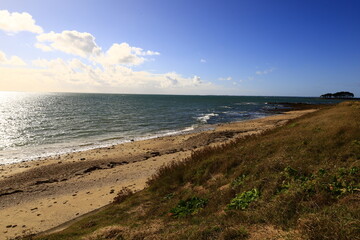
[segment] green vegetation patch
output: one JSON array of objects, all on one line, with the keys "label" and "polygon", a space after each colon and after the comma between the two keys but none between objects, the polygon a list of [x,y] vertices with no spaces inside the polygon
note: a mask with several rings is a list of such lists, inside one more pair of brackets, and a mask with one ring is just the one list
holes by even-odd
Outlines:
[{"label": "green vegetation patch", "polygon": [[185,200],[180,200],[177,206],[171,209],[170,212],[171,216],[176,217],[183,217],[196,214],[207,205],[208,201],[207,199],[203,199],[198,197],[192,197]]},{"label": "green vegetation patch", "polygon": [[260,194],[258,190],[254,188],[254,189],[236,195],[236,197],[231,200],[230,204],[227,205],[227,209],[239,209],[243,210],[247,208],[249,205],[251,203],[255,201],[259,198]]},{"label": "green vegetation patch", "polygon": [[292,123],[288,125],[288,128],[293,128],[299,125],[299,123]]},{"label": "green vegetation patch", "polygon": [[243,185],[244,181],[244,180],[246,176],[247,175],[243,174],[241,175],[234,179],[234,180],[231,184],[232,188],[235,188],[239,186]]},{"label": "green vegetation patch", "polygon": [[279,192],[283,192],[288,190],[292,188],[297,188],[304,192],[308,194],[312,194],[324,192],[329,192],[333,196],[337,198],[341,197],[349,193],[360,192],[360,171],[358,167],[344,168],[339,168],[336,170],[331,171],[323,169],[318,170],[316,174],[307,175],[303,174],[291,167],[286,167],[282,173],[283,179],[282,183],[279,189]]},{"label": "green vegetation patch", "polygon": [[330,174],[327,176],[325,175],[323,176],[330,180],[327,187],[327,190],[331,192],[333,195],[338,196],[342,196],[349,193],[354,193],[355,191],[360,192],[360,172],[358,167],[353,167],[348,169],[344,168],[339,168],[336,174]]}]

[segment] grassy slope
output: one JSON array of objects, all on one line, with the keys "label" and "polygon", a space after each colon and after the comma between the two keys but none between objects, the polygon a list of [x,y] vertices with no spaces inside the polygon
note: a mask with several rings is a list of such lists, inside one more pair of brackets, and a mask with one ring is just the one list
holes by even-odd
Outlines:
[{"label": "grassy slope", "polygon": [[[117,203],[94,215],[81,220],[62,232],[48,236],[37,237],[36,239],[82,239],[125,239],[231,239],[264,238],[257,234],[263,232],[269,240],[282,235],[283,239],[360,239],[360,193],[359,189],[360,169],[360,102],[350,102],[316,112],[291,122],[284,126],[255,137],[241,139],[234,143],[217,149],[208,149],[194,154],[190,159],[161,169],[149,182],[149,188],[132,195],[120,197]],[[237,196],[237,200],[229,208],[229,203]]]}]

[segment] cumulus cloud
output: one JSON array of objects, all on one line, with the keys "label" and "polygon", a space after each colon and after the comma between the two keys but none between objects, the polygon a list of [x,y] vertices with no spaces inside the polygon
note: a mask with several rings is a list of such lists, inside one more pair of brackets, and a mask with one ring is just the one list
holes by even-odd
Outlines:
[{"label": "cumulus cloud", "polygon": [[224,81],[231,81],[232,79],[232,77],[230,76],[228,77],[221,77],[217,80]]},{"label": "cumulus cloud", "polygon": [[267,69],[262,71],[256,71],[256,73],[254,74],[261,75],[265,75],[270,73],[274,71],[276,69],[274,68],[269,68],[271,69]]},{"label": "cumulus cloud", "polygon": [[33,75],[29,75],[29,79],[33,76],[38,76],[39,79],[50,78],[59,82],[69,84],[80,85],[82,84],[88,87],[98,87],[120,89],[124,92],[130,92],[130,90],[136,93],[141,89],[145,89],[150,92],[174,91],[175,94],[181,92],[186,94],[188,90],[194,91],[212,87],[214,85],[202,81],[199,76],[189,77],[184,77],[179,74],[172,72],[161,74],[156,74],[144,71],[135,71],[129,67],[118,65],[108,65],[101,68],[94,65],[86,64],[78,59],[74,59],[66,61],[62,59],[58,58],[53,60],[39,59],[32,61],[32,65],[38,69],[34,69]]},{"label": "cumulus cloud", "polygon": [[205,63],[208,62],[204,59],[200,59],[201,64],[202,63]]},{"label": "cumulus cloud", "polygon": [[116,43],[114,44],[104,53],[99,54],[99,55],[92,58],[95,62],[102,64],[103,66],[120,64],[129,65],[137,65],[142,64],[145,60],[144,56],[158,55],[161,53],[148,50],[149,51],[145,51],[142,49],[137,47],[133,47],[129,45],[130,44],[124,42],[120,44]]},{"label": "cumulus cloud", "polygon": [[86,32],[70,31],[67,30],[60,33],[56,33],[52,31],[49,33],[44,33],[37,36],[38,43],[35,44],[35,47],[39,48],[46,51],[58,50],[70,54],[83,57],[85,58],[91,55],[95,55],[100,53],[101,49],[95,42],[95,37],[89,33]]},{"label": "cumulus cloud", "polygon": [[87,64],[83,61],[76,58],[69,60],[65,60],[58,58],[53,60],[41,59],[37,59],[32,62],[31,66],[16,68],[8,67],[0,65],[0,76],[2,76],[0,83],[0,89],[4,91],[31,91],[84,92],[142,93],[165,94],[234,94],[238,93],[236,89],[212,84],[201,79],[199,76],[185,77],[175,72],[163,73],[153,73],[145,71],[136,71],[127,66],[121,65],[116,65],[100,66],[92,64]]},{"label": "cumulus cloud", "polygon": [[192,84],[193,82],[194,86],[197,86],[202,84],[201,78],[200,77],[195,75],[192,79]]},{"label": "cumulus cloud", "polygon": [[64,68],[66,66],[66,62],[62,59],[61,58],[57,58],[57,59],[48,60],[44,59],[37,59],[32,61],[32,65],[36,67],[43,68]]},{"label": "cumulus cloud", "polygon": [[16,56],[11,56],[9,59],[4,52],[0,51],[0,63],[1,65],[16,66],[25,66],[26,64],[20,57]]},{"label": "cumulus cloud", "polygon": [[35,21],[29,13],[25,12],[20,13],[18,12],[14,12],[10,13],[9,11],[5,10],[0,10],[0,29],[10,34],[19,33],[17,32],[23,31],[27,31],[35,33],[41,33],[44,31],[43,30],[40,26],[36,25]]},{"label": "cumulus cloud", "polygon": [[176,86],[179,82],[178,78],[181,77],[175,73],[168,73],[163,76],[166,77],[162,80],[160,84],[161,88],[168,88]]},{"label": "cumulus cloud", "polygon": [[155,56],[161,54],[158,52],[149,50],[145,51],[141,48],[130,46],[127,42],[119,43],[115,43],[104,53],[95,41],[95,37],[89,33],[85,32],[71,31],[66,31],[59,33],[52,32],[41,34],[36,37],[38,41],[34,46],[44,51],[52,51],[56,50],[89,59],[94,62],[105,66],[122,64],[130,66],[142,64],[146,59],[145,56]]},{"label": "cumulus cloud", "polygon": [[[25,67],[26,63],[20,58],[16,56],[8,56],[0,50],[0,74],[1,78],[0,85],[0,90],[19,91],[49,91],[104,92],[139,93],[195,94],[219,94],[232,89],[226,89],[203,80],[198,76],[183,76],[175,72],[161,73],[154,73],[146,71],[136,71],[131,67],[142,64],[151,56],[159,56],[159,52],[132,46],[125,42],[121,43],[114,43],[106,52],[96,43],[94,35],[86,32],[72,31],[66,30],[58,33],[53,31],[44,34],[42,28],[36,25],[31,15],[27,13],[10,13],[6,11],[0,11],[0,29],[10,34],[16,33],[20,31],[27,31],[38,33],[34,46],[46,52],[55,51],[60,51],[75,56],[72,60],[65,60],[60,58],[52,59],[36,59]],[[205,58],[201,60],[202,64],[206,62]]]}]

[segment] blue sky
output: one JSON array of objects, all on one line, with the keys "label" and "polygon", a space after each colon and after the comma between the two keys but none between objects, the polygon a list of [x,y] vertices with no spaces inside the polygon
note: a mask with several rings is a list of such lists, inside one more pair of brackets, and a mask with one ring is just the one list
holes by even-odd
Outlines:
[{"label": "blue sky", "polygon": [[[360,97],[360,1],[255,0],[221,1],[155,0],[87,1],[2,0],[0,7],[5,17],[0,22],[0,91],[53,91],[143,93],[258,95],[305,96],[317,96],[327,92],[350,91]],[[25,27],[21,22],[29,19],[13,17],[16,12],[20,14],[24,12],[30,15],[34,23]]]}]

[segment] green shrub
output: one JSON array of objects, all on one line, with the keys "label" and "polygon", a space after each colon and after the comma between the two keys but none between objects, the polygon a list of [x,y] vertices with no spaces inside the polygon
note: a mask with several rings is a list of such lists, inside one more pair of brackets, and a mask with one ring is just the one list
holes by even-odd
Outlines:
[{"label": "green shrub", "polygon": [[227,209],[241,209],[243,210],[247,208],[251,202],[255,201],[259,198],[259,194],[260,195],[258,190],[254,188],[254,189],[236,195],[236,197],[231,200],[230,204],[227,205]]},{"label": "green shrub", "polygon": [[167,194],[164,198],[165,200],[169,200],[173,198],[175,194],[174,193],[171,193]]},{"label": "green shrub", "polygon": [[186,200],[180,200],[177,206],[173,208],[170,210],[171,216],[176,217],[184,217],[189,215],[193,215],[197,213],[206,206],[206,205],[208,201],[207,199],[203,199],[198,197],[193,197]]},{"label": "green shrub", "polygon": [[291,167],[286,167],[282,173],[282,181],[281,185],[278,189],[278,193],[284,192],[284,190],[288,190],[291,188],[296,188],[308,195],[312,195],[316,193],[327,192],[331,193],[331,195],[337,198],[344,196],[346,194],[353,193],[360,190],[359,180],[360,178],[359,169],[358,167],[346,168],[340,168],[336,170],[330,171],[323,169],[319,169],[316,174],[305,175],[301,174],[296,170]]},{"label": "green shrub", "polygon": [[234,179],[234,180],[231,184],[232,188],[235,188],[242,185],[244,182],[244,180],[246,176],[247,175],[243,174],[241,175]]}]

